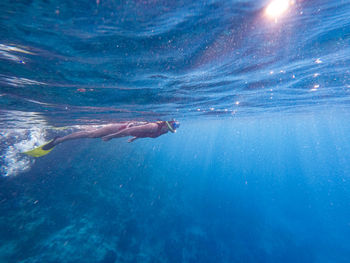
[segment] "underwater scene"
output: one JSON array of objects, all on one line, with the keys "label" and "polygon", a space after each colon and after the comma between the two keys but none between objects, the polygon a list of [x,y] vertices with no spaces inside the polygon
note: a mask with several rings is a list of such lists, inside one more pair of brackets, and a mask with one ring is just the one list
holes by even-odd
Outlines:
[{"label": "underwater scene", "polygon": [[202,1],[178,0],[1,0],[0,8],[0,263],[78,262],[117,263],[307,262],[324,263],[332,262],[347,263],[350,257],[350,0],[214,0]]}]

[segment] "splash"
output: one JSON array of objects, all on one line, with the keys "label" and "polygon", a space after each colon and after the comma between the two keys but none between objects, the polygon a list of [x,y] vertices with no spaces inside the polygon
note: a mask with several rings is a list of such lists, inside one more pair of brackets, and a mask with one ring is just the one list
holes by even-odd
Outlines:
[{"label": "splash", "polygon": [[36,113],[22,113],[14,111],[10,112],[2,112],[0,119],[22,119],[21,128],[8,127],[2,128],[0,132],[0,151],[1,157],[0,164],[1,162],[0,174],[3,176],[14,176],[27,171],[31,168],[34,163],[34,159],[27,156],[22,153],[40,145],[45,142],[46,131],[48,127],[44,119],[38,119],[39,115]]},{"label": "splash", "polygon": [[15,141],[15,143],[7,146],[2,154],[2,164],[0,170],[0,174],[6,176],[10,176],[17,175],[24,172],[29,170],[34,163],[34,159],[24,155],[22,153],[38,146],[44,143],[46,134],[45,129],[39,128],[33,128],[26,131],[20,129],[12,130],[7,130],[1,131],[1,144],[7,144],[11,142]]}]

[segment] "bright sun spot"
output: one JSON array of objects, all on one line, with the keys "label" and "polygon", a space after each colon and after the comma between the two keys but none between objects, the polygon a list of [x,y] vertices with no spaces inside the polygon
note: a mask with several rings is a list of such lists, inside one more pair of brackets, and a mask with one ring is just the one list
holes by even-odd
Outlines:
[{"label": "bright sun spot", "polygon": [[272,18],[276,19],[282,15],[283,13],[287,11],[290,5],[290,1],[288,0],[272,0],[266,8],[265,11],[266,15]]}]

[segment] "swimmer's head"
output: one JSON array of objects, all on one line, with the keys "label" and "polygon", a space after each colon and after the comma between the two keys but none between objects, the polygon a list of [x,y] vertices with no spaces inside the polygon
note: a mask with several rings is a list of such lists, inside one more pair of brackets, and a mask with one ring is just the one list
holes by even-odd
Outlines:
[{"label": "swimmer's head", "polygon": [[173,133],[177,131],[176,130],[179,126],[180,128],[180,124],[179,122],[175,120],[170,120],[172,121],[168,121],[164,122],[166,123],[169,130],[170,131]]}]

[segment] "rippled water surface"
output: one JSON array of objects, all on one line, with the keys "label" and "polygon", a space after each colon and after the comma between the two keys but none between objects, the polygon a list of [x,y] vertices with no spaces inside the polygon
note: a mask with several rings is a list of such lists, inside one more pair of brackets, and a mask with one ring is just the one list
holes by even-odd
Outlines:
[{"label": "rippled water surface", "polygon": [[144,118],[199,116],[203,114],[226,115],[276,111],[296,111],[301,108],[311,108],[316,105],[321,106],[347,105],[349,93],[349,18],[350,9],[348,1],[293,1],[287,13],[275,20],[265,16],[266,1],[17,1],[1,1],[1,43],[0,47],[1,65],[1,109],[11,111],[37,112],[55,122],[80,122],[93,119],[97,122],[110,117],[123,118],[140,117]]},{"label": "rippled water surface", "polygon": [[[273,15],[267,15],[268,0],[197,1],[143,0],[128,1],[94,0],[59,1],[47,0],[1,0],[0,5],[0,184],[0,262],[289,262],[347,262],[350,252],[349,241],[350,221],[349,208],[350,144],[349,105],[350,99],[350,0],[276,0],[279,6]],[[54,137],[70,133],[76,128],[132,119],[152,121],[173,118],[180,120],[181,126],[176,134],[168,134],[154,140],[147,139],[128,144],[121,139],[105,143],[98,140],[80,140],[64,143],[47,156],[36,160],[21,154]],[[284,4],[289,8],[277,17]]]}]

